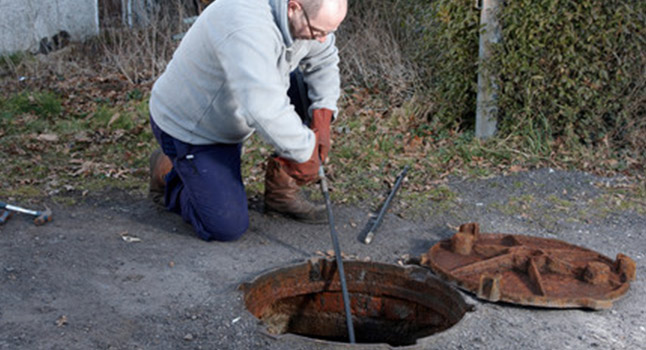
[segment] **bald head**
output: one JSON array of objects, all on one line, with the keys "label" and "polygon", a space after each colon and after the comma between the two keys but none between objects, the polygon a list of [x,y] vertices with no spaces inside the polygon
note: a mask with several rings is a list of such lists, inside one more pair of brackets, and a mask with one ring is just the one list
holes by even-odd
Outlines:
[{"label": "bald head", "polygon": [[312,14],[312,17],[317,17],[321,9],[321,8],[325,7],[329,14],[341,14],[344,18],[347,11],[347,0],[301,0],[302,4],[308,12]]},{"label": "bald head", "polygon": [[290,29],[294,37],[298,39],[310,39],[324,42],[328,34],[337,30],[347,13],[347,0],[290,0],[288,3],[288,16],[290,20]]}]

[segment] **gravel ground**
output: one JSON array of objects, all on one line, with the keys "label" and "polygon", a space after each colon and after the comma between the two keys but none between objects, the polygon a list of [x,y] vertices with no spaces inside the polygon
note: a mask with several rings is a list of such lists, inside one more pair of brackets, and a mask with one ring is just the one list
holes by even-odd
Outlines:
[{"label": "gravel ground", "polygon": [[[227,243],[206,243],[194,237],[190,228],[176,216],[159,210],[145,198],[134,197],[119,191],[106,190],[103,194],[80,198],[77,205],[63,206],[43,201],[54,210],[55,221],[40,227],[34,226],[26,215],[16,215],[0,229],[0,349],[364,349],[389,348],[385,345],[322,342],[291,335],[273,338],[263,333],[264,326],[245,309],[238,286],[269,269],[301,261],[331,249],[329,227],[305,225],[262,214],[258,204],[252,201],[251,228],[239,241]],[[639,349],[646,343],[646,299],[644,291],[644,256],[646,252],[646,218],[643,207],[617,205],[628,199],[613,195],[616,188],[626,185],[624,180],[599,178],[583,173],[542,169],[484,180],[451,180],[447,186],[455,196],[449,201],[430,201],[414,214],[400,208],[387,215],[373,243],[367,246],[359,241],[360,233],[369,220],[369,209],[336,205],[334,209],[342,251],[358,258],[394,264],[406,254],[417,258],[439,240],[450,237],[455,231],[451,228],[467,222],[480,222],[482,232],[518,233],[558,239],[592,249],[612,258],[622,252],[637,262],[637,277],[627,294],[608,310],[590,311],[576,309],[554,310],[481,302],[464,292],[462,296],[476,308],[449,330],[421,340],[411,348],[474,349],[591,349]],[[127,242],[124,237],[137,238],[140,242]]]}]

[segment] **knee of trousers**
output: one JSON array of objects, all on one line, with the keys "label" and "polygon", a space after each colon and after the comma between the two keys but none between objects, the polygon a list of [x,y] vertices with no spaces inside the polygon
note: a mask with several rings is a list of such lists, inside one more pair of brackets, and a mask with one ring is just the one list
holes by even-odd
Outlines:
[{"label": "knee of trousers", "polygon": [[233,241],[238,239],[248,230],[249,224],[249,219],[248,212],[244,211],[233,215],[220,216],[212,215],[201,220],[201,225],[195,227],[197,235],[202,239],[208,241]]}]

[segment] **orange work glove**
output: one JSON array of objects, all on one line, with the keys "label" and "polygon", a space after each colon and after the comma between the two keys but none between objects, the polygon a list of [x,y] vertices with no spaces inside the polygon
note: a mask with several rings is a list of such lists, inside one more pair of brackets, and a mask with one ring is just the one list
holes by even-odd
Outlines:
[{"label": "orange work glove", "polygon": [[317,109],[313,111],[312,119],[310,127],[316,135],[317,145],[315,148],[315,154],[318,148],[318,153],[322,162],[326,161],[331,144],[330,133],[330,126],[332,119],[333,113],[331,110],[323,108],[324,109]]},{"label": "orange work glove", "polygon": [[295,179],[298,185],[302,185],[314,182],[318,180],[318,171],[320,164],[319,158],[324,162],[327,158],[331,143],[330,138],[330,128],[333,112],[327,109],[318,109],[313,111],[312,120],[310,127],[315,132],[316,144],[313,153],[309,160],[303,163],[299,163],[280,157],[275,158],[288,175]]}]

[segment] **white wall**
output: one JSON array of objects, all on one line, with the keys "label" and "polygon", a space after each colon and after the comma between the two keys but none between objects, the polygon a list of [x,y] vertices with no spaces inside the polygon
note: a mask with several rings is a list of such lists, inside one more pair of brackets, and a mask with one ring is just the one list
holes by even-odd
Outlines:
[{"label": "white wall", "polygon": [[7,54],[19,51],[29,51],[34,52],[38,50],[40,41],[45,37],[50,38],[61,31],[69,32],[73,41],[83,40],[99,33],[98,12],[98,0],[0,0],[0,54]]}]

